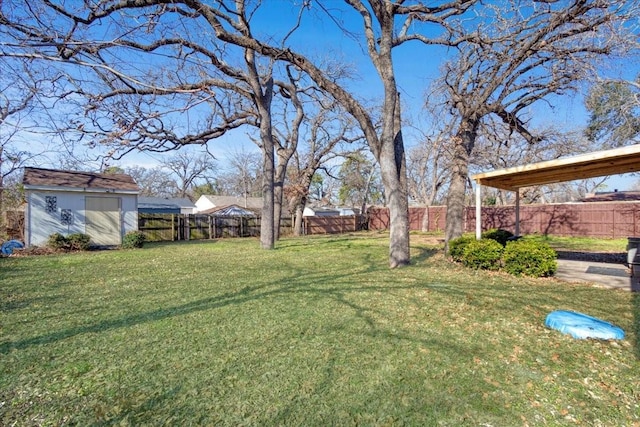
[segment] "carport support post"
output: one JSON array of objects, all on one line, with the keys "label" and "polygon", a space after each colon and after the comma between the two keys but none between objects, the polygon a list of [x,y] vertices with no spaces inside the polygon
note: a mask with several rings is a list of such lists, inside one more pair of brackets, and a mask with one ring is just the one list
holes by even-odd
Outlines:
[{"label": "carport support post", "polygon": [[480,182],[477,182],[476,187],[476,239],[479,240],[481,239],[481,186]]},{"label": "carport support post", "polygon": [[516,189],[515,212],[515,236],[520,236],[520,193],[519,188]]}]

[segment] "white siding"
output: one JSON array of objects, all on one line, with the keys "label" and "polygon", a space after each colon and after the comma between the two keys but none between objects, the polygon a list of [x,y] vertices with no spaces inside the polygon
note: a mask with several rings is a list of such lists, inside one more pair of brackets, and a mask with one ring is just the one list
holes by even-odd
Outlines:
[{"label": "white siding", "polygon": [[121,195],[122,199],[121,206],[123,218],[122,217],[123,227],[123,235],[129,232],[138,230],[138,218],[137,199],[137,195]]},{"label": "white siding", "polygon": [[[76,233],[86,233],[85,197],[89,196],[94,197],[101,195],[107,197],[119,197],[121,201],[121,213],[122,235],[138,229],[137,195],[125,194],[81,192],[45,191],[26,190],[26,196],[28,205],[26,213],[25,230],[26,246],[45,246],[50,234],[57,233],[65,235]],[[56,198],[56,208],[51,212],[46,211],[46,196],[52,196]],[[71,214],[71,224],[63,224],[63,210],[68,210]]]},{"label": "white siding", "polygon": [[196,207],[195,211],[200,212],[216,207],[214,203],[205,195],[202,195],[195,203]]},{"label": "white siding", "polygon": [[[84,198],[85,194],[81,193],[49,192],[29,192],[27,195],[27,202],[29,207],[28,214],[26,221],[26,229],[27,246],[35,245],[40,246],[44,246],[49,236],[54,233],[59,233],[65,235],[76,233],[85,233]],[[56,198],[56,207],[54,211],[50,212],[46,212],[46,196],[52,196]],[[71,211],[71,224],[63,224],[62,217],[62,211],[67,209]]]}]

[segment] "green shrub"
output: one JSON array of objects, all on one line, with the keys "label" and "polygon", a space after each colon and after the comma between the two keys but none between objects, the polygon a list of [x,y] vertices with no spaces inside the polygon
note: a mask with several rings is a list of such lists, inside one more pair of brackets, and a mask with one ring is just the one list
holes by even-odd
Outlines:
[{"label": "green shrub", "polygon": [[496,241],[491,239],[483,239],[473,241],[467,244],[463,251],[462,260],[464,265],[475,269],[494,270],[499,270],[501,265],[501,258],[504,247]]},{"label": "green shrub", "polygon": [[477,239],[472,236],[463,236],[450,240],[448,246],[448,250],[449,256],[455,261],[460,263],[463,259],[463,253],[466,246],[471,242],[475,241]]},{"label": "green shrub", "polygon": [[68,250],[70,246],[69,240],[63,235],[59,233],[54,233],[49,236],[47,243],[47,247],[56,250]]},{"label": "green shrub", "polygon": [[81,233],[75,233],[68,236],[67,238],[69,245],[69,250],[87,251],[90,247],[90,238],[88,235]]},{"label": "green shrub", "polygon": [[89,249],[90,245],[90,238],[88,235],[81,233],[75,233],[65,236],[59,233],[55,233],[50,235],[47,241],[47,247],[56,250],[62,250],[66,251],[73,250],[84,251]]},{"label": "green shrub", "polygon": [[140,231],[132,231],[125,234],[122,245],[122,248],[129,249],[142,248],[144,243],[145,239],[144,233]]},{"label": "green shrub", "polygon": [[550,246],[545,243],[531,240],[510,241],[506,246],[503,256],[504,270],[511,274],[518,276],[522,275],[536,277],[546,277],[551,276],[557,271],[557,253]]},{"label": "green shrub", "polygon": [[510,238],[514,237],[514,234],[507,230],[501,229],[491,229],[482,233],[482,238],[494,240],[501,244],[504,248],[505,247]]}]

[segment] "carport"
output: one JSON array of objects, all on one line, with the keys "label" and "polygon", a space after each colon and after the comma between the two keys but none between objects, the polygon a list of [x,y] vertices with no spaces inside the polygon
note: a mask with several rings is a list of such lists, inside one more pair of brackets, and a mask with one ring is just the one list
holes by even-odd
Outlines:
[{"label": "carport", "polygon": [[516,192],[516,205],[515,236],[520,235],[520,188],[525,187],[542,185],[640,171],[640,144],[608,150],[599,151],[581,155],[536,163],[472,175],[472,179],[476,181],[476,238],[481,239],[481,199],[482,185]]}]

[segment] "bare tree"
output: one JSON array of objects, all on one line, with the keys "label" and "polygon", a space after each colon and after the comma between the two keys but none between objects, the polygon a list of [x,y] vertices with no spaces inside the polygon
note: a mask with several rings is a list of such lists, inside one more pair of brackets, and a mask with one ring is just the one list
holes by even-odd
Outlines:
[{"label": "bare tree", "polygon": [[227,167],[220,177],[219,182],[220,189],[223,194],[232,196],[243,197],[246,205],[246,198],[251,197],[261,197],[262,186],[261,159],[259,153],[255,152],[250,152],[243,149],[233,152],[227,159]]},{"label": "bare tree", "polygon": [[[385,194],[390,214],[390,238],[389,261],[392,268],[408,264],[410,259],[409,248],[409,228],[406,162],[401,126],[400,100],[392,57],[393,49],[411,41],[417,41],[427,44],[438,44],[454,45],[461,41],[452,39],[448,33],[442,36],[427,37],[425,27],[430,26],[430,34],[434,34],[434,25],[447,28],[447,18],[463,13],[476,2],[469,0],[446,2],[432,7],[422,3],[407,4],[380,0],[346,0],[347,4],[360,15],[364,34],[364,41],[368,55],[378,74],[383,88],[383,97],[380,132],[376,127],[369,111],[365,108],[349,93],[322,75],[302,56],[290,55],[289,59],[307,72],[324,89],[331,93],[359,123],[376,160],[380,166],[382,179],[385,189]],[[340,22],[339,18],[333,16],[334,22]]]},{"label": "bare tree", "polygon": [[409,175],[409,190],[410,198],[415,202],[422,205],[427,206],[433,205],[435,201],[439,199],[448,177],[448,171],[446,167],[448,160],[446,151],[448,139],[445,135],[436,135],[435,137],[425,136],[420,143],[409,150],[407,159]]},{"label": "bare tree", "polygon": [[373,160],[361,152],[354,152],[344,156],[345,158],[338,173],[341,184],[338,195],[339,203],[343,205],[357,206],[364,213],[368,204],[380,204],[384,203],[384,192],[380,184],[380,180],[379,169]]},{"label": "bare tree", "polygon": [[[323,184],[325,180],[318,172],[323,169],[326,173],[326,163],[339,156],[344,156],[344,154],[334,150],[341,138],[325,134],[323,129],[319,132],[315,132],[308,142],[310,146],[305,151],[299,152],[294,155],[293,167],[288,176],[288,184],[284,189],[289,201],[289,209],[294,216],[294,235],[301,235],[302,228],[303,211],[310,200],[329,203],[330,192],[325,191]],[[320,194],[315,193],[320,190]]]},{"label": "bare tree", "polygon": [[177,179],[177,196],[183,198],[191,196],[190,191],[198,182],[213,178],[216,162],[214,157],[210,154],[205,152],[198,155],[194,153],[181,152],[163,161],[162,165],[170,171]]},{"label": "bare tree", "polygon": [[[535,2],[528,8],[521,8],[521,2],[513,0],[494,5],[485,5],[480,16],[475,38],[459,45],[457,57],[445,65],[443,81],[452,107],[457,114],[458,124],[453,143],[452,177],[447,198],[446,242],[462,234],[464,203],[470,157],[483,120],[492,115],[497,117],[508,126],[512,132],[517,132],[532,145],[544,140],[541,135],[533,135],[524,116],[530,106],[555,94],[561,95],[576,88],[577,82],[588,75],[598,59],[619,51],[624,37],[620,37],[625,31],[623,24],[629,17],[631,2],[605,2],[596,0]],[[460,29],[461,34],[469,34],[469,22]]]},{"label": "bare tree", "polygon": [[[593,151],[599,148],[588,140],[578,131],[565,131],[549,125],[543,129],[531,129],[532,133],[546,136],[539,143],[532,144],[520,134],[511,130],[499,117],[489,116],[481,123],[475,145],[470,160],[470,169],[476,172],[506,168],[560,158],[583,152]],[[523,202],[538,203],[575,200],[584,196],[588,190],[600,185],[605,178],[597,180],[584,180],[560,185],[542,186],[527,189],[522,198]],[[493,202],[498,205],[502,205],[514,202],[514,193],[504,190],[495,189],[486,191],[488,197],[493,198]]]},{"label": "bare tree", "polygon": [[159,166],[150,168],[146,168],[141,166],[126,167],[124,172],[131,176],[138,185],[140,189],[139,196],[168,198],[173,197],[177,194],[178,186],[175,180],[168,171]]},{"label": "bare tree", "polygon": [[[276,194],[280,196],[282,205],[282,194],[288,197],[289,210],[294,216],[294,235],[300,235],[302,230],[302,214],[309,197],[310,187],[318,169],[326,162],[340,154],[334,149],[342,143],[351,143],[362,139],[361,135],[355,132],[355,123],[344,111],[337,102],[312,86],[300,87],[299,83],[291,79],[291,85],[281,85],[281,93],[285,98],[290,99],[295,111],[290,121],[275,126],[278,130],[277,147],[278,165],[276,169],[276,183],[283,182],[283,192],[278,194],[278,185],[276,185]],[[293,164],[290,171],[284,166],[291,160]],[[286,108],[281,109],[286,112]]]},{"label": "bare tree", "polygon": [[592,140],[596,141],[606,147],[619,146],[631,143],[637,143],[640,138],[640,75],[633,81],[609,80],[597,82],[590,90],[585,102],[591,118],[585,134]]},{"label": "bare tree", "polygon": [[[11,184],[17,181],[10,178],[19,173],[23,167],[44,157],[50,151],[46,141],[55,130],[46,126],[48,114],[47,110],[57,97],[61,96],[61,76],[53,70],[33,70],[27,61],[20,59],[0,57],[0,126],[0,213],[4,208],[4,190],[7,179]],[[38,139],[44,142],[38,145]]]},{"label": "bare tree", "polygon": [[291,66],[286,66],[286,80],[276,82],[278,89],[279,113],[274,114],[274,140],[277,159],[274,174],[274,219],[277,225],[275,228],[276,238],[279,238],[280,228],[283,206],[285,181],[290,160],[295,154],[298,148],[302,124],[305,118],[305,110],[302,99],[306,91],[314,92],[316,88],[302,86],[303,75]]}]

